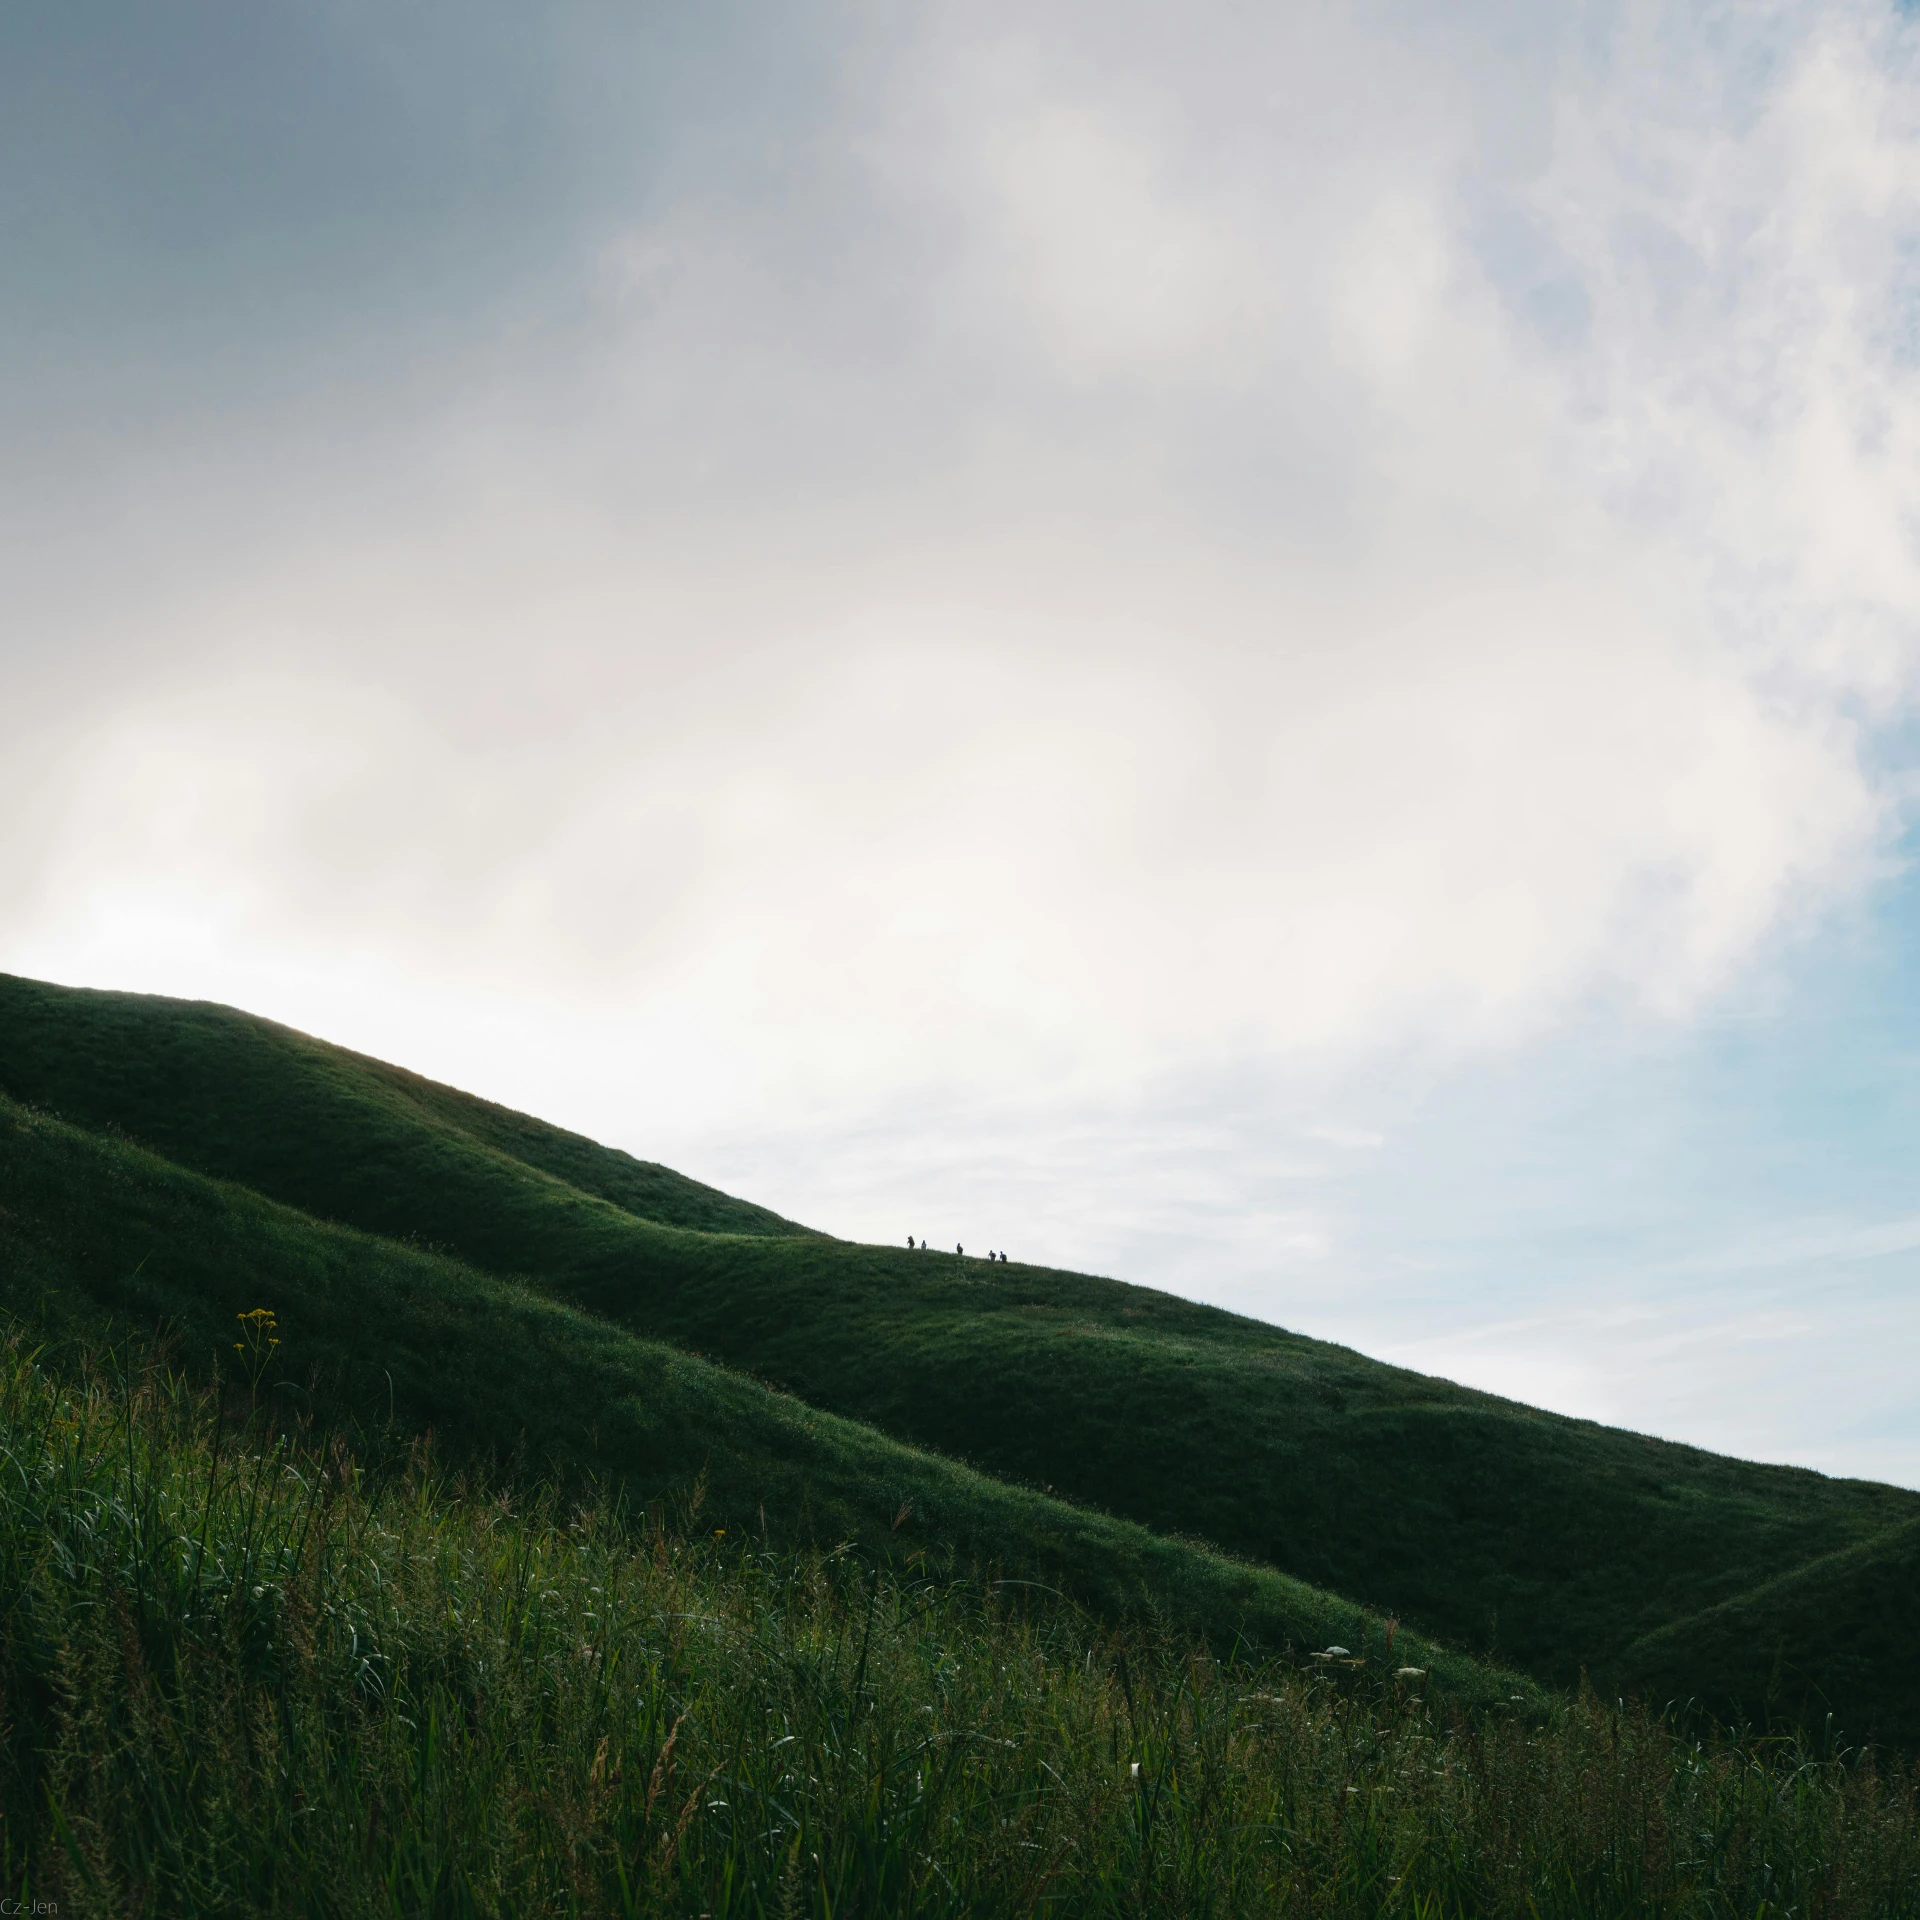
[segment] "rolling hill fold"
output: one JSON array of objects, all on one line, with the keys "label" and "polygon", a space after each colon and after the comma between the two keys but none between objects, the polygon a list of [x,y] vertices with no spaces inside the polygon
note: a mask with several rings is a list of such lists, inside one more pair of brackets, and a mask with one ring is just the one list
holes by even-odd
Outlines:
[{"label": "rolling hill fold", "polygon": [[[699,1523],[766,1537],[776,1547],[855,1541],[871,1552],[1038,1582],[1112,1618],[1146,1611],[1222,1645],[1386,1647],[1383,1623],[1351,1604],[1288,1579],[980,1475],[667,1346],[630,1335],[519,1285],[436,1255],[327,1223],[0,1098],[0,1303],[30,1327],[92,1339],[165,1325],[181,1361],[226,1354],[238,1312],[271,1305],[286,1339],[265,1391],[337,1432],[436,1433],[444,1456],[522,1463],[580,1489],[590,1482],[636,1508],[665,1500],[684,1515],[697,1499]],[[1431,1666],[1436,1685],[1464,1700],[1506,1700],[1519,1679],[1402,1633],[1395,1657]]]},{"label": "rolling hill fold", "polygon": [[1876,1738],[1910,1750],[1920,1747],[1920,1701],[1911,1684],[1916,1623],[1920,1623],[1920,1521],[1909,1520],[1862,1544],[1808,1563],[1692,1617],[1665,1626],[1627,1650],[1619,1666],[1619,1684],[1655,1698],[1697,1701],[1721,1719],[1760,1725],[1820,1726],[1829,1714],[1846,1739]]},{"label": "rolling hill fold", "polygon": [[838,1242],[571,1135],[228,1009],[132,996],[76,992],[0,976],[0,1090],[91,1127],[116,1127],[165,1155],[341,1224],[439,1247],[639,1333],[773,1381],[810,1403],[986,1470],[1269,1565],[1560,1681],[1616,1671],[1636,1643],[1920,1515],[1920,1494],[1742,1462],[1526,1408],[1154,1291],[1074,1274]]}]

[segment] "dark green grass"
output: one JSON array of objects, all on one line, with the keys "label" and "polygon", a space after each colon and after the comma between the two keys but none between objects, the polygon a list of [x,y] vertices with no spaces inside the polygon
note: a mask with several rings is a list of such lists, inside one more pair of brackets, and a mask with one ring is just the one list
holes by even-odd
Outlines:
[{"label": "dark green grass", "polygon": [[[1040,1583],[1114,1619],[1153,1614],[1224,1647],[1245,1636],[1271,1649],[1336,1644],[1384,1658],[1386,1627],[1362,1609],[1289,1579],[987,1477],[451,1259],[314,1221],[292,1210],[0,1100],[0,1301],[66,1346],[167,1326],[181,1362],[201,1368],[231,1349],[237,1314],[264,1306],[278,1314],[282,1341],[261,1391],[289,1417],[313,1417],[335,1432],[405,1445],[430,1429],[451,1456],[603,1490],[634,1510],[651,1504],[784,1546],[854,1542],[869,1552],[980,1577]],[[1433,1668],[1437,1686],[1469,1698],[1535,1697],[1525,1681],[1403,1634],[1399,1656]]]},{"label": "dark green grass", "polygon": [[[1266,1563],[1566,1684],[1584,1670],[1617,1678],[1635,1643],[1920,1515],[1920,1494],[1743,1462],[1529,1409],[1154,1291],[1073,1274],[835,1242],[556,1131],[226,1009],[130,996],[80,993],[0,977],[0,1088],[94,1127],[117,1125],[165,1153],[326,1217],[440,1247],[638,1331],[778,1383],[809,1402],[1017,1481]],[[1920,1651],[1906,1651],[1882,1674],[1882,1689],[1920,1707]]]},{"label": "dark green grass", "polygon": [[1872,1735],[1910,1751],[1920,1750],[1920,1704],[1902,1680],[1913,1662],[1915,1634],[1920,1631],[1920,1522],[1909,1521],[1862,1545],[1816,1560],[1719,1606],[1661,1629],[1629,1649],[1621,1664],[1621,1683],[1658,1698],[1693,1698],[1722,1716],[1738,1713],[1759,1721],[1818,1726],[1828,1718],[1858,1736]]},{"label": "dark green grass", "polygon": [[421,1456],[398,1476],[363,1473],[348,1453],[293,1446],[172,1381],[119,1363],[62,1383],[0,1346],[0,1886],[61,1916],[670,1916],[693,1920],[1014,1920],[1015,1916],[1342,1920],[1750,1920],[1765,1914],[1889,1920],[1920,1913],[1920,1830],[1911,1778],[1856,1754],[1680,1737],[1661,1721],[1584,1696],[1545,1720],[1447,1708],[1410,1681],[1210,1658],[1162,1632],[1107,1630],[1068,1609],[878,1571],[847,1555],[789,1554],[660,1531],[643,1540],[603,1510],[441,1478]]}]

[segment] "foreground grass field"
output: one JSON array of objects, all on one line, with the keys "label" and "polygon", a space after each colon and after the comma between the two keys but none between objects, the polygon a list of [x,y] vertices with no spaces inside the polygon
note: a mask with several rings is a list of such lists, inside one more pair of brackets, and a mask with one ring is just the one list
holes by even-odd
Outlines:
[{"label": "foreground grass field", "polygon": [[1804,1915],[1866,1920],[1920,1913],[1920,1818],[1912,1776],[1854,1753],[1680,1737],[1665,1723],[1584,1696],[1546,1716],[1450,1706],[1385,1659],[1350,1668],[1210,1658],[1176,1634],[1106,1628],[1057,1602],[882,1572],[853,1554],[782,1553],[709,1530],[646,1529],[561,1494],[442,1478],[423,1452],[388,1470],[269,1429],[270,1327],[240,1321],[223,1402],[122,1352],[50,1374],[14,1343],[0,1354],[0,1885],[70,1916],[361,1915],[1016,1916],[1654,1916]]},{"label": "foreground grass field", "polygon": [[[1502,1661],[1563,1687],[1581,1677],[1783,1723],[1836,1719],[1851,1733],[1920,1746],[1920,1647],[1901,1624],[1915,1607],[1914,1492],[1736,1461],[1532,1410],[1163,1294],[1086,1276],[839,1242],[594,1143],[226,1008],[48,987],[0,976],[0,1092],[70,1120],[105,1152],[127,1135],[160,1155],[298,1210],[381,1238],[353,1257],[370,1274],[404,1242],[458,1256],[445,1280],[410,1283],[409,1405],[451,1431],[501,1394],[536,1447],[559,1447],[556,1408],[512,1392],[516,1354],[478,1339],[437,1369],[428,1327],[480,1322],[466,1303],[487,1278],[573,1309],[581,1356],[619,1331],[676,1368],[709,1358],[716,1459],[764,1460],[756,1441],[728,1454],[741,1377],[785,1388],[796,1419],[835,1415],[880,1443],[970,1463],[1012,1498],[1054,1487],[1077,1512],[1119,1516],[1162,1544],[1191,1539]],[[239,1281],[207,1282],[172,1216],[146,1224],[111,1197],[110,1157],[32,1206],[15,1238],[50,1274],[41,1289],[185,1315]],[[326,1324],[363,1409],[375,1395],[380,1289],[370,1284]],[[1833,1631],[1836,1618],[1858,1619],[1874,1648]],[[1065,1534],[1052,1566],[1068,1567],[1081,1547]],[[872,1502],[854,1532],[872,1540]]]}]

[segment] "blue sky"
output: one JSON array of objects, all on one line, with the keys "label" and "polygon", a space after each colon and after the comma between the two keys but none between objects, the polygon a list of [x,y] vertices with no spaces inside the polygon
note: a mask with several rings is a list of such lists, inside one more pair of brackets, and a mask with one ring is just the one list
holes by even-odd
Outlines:
[{"label": "blue sky", "polygon": [[1882,5],[1226,6],[496,8],[14,7],[0,26],[0,524],[0,967],[237,1002],[552,1116],[846,1234],[987,1245],[1166,1285],[1523,1397],[1718,1447],[1920,1483],[1912,1099],[1920,909],[1912,853],[1920,568],[1920,86],[1912,17]]}]

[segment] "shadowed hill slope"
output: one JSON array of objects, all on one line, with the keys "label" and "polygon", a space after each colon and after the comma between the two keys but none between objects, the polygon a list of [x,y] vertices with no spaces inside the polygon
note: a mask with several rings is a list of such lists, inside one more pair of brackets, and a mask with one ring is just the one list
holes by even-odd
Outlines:
[{"label": "shadowed hill slope", "polygon": [[1910,1520],[1863,1544],[1818,1559],[1704,1612],[1660,1629],[1629,1649],[1620,1666],[1620,1682],[1652,1700],[1695,1701],[1724,1721],[1817,1727],[1828,1713],[1849,1738],[1874,1737],[1909,1750],[1920,1747],[1920,1702],[1906,1678],[1913,1668],[1916,1627],[1920,1625],[1920,1521]]},{"label": "shadowed hill slope", "polygon": [[[1167,1295],[1086,1276],[826,1240],[665,1173],[600,1149],[493,1108],[485,1131],[470,1119],[483,1104],[223,1008],[57,989],[0,977],[0,1089],[93,1127],[116,1126],[166,1154],[328,1219],[445,1248],[621,1325],[775,1382],[816,1406],[1168,1533],[1199,1538],[1565,1682],[1585,1667],[1606,1678],[1636,1642],[1824,1556],[1862,1545],[1920,1513],[1920,1494],[1746,1463],[1532,1410]],[[557,1170],[578,1162],[590,1185]]]},{"label": "shadowed hill slope", "polygon": [[[166,1326],[182,1363],[228,1354],[237,1313],[269,1305],[284,1335],[264,1395],[348,1435],[436,1433],[444,1453],[514,1461],[623,1494],[630,1508],[665,1499],[684,1515],[697,1499],[699,1522],[791,1546],[855,1541],[879,1556],[914,1555],[1039,1582],[1113,1618],[1147,1609],[1226,1648],[1242,1636],[1270,1649],[1344,1644],[1385,1662],[1385,1627],[1358,1607],[1286,1578],[981,1475],[659,1343],[643,1340],[513,1283],[428,1253],[331,1225],[0,1099],[0,1303],[32,1331],[91,1340]],[[1436,1684],[1464,1700],[1506,1700],[1522,1681],[1402,1632],[1394,1658],[1431,1666]]]}]

